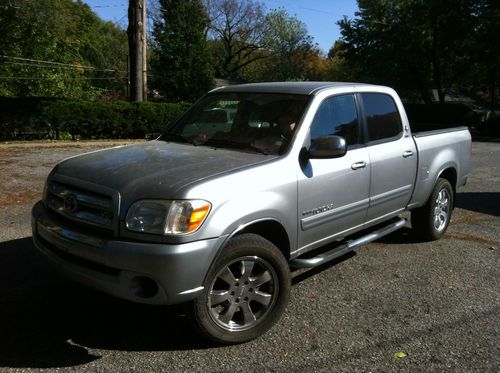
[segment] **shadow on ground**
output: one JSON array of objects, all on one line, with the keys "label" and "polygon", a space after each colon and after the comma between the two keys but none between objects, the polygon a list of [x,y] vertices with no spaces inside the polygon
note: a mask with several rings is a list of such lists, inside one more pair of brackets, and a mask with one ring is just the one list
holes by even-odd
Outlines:
[{"label": "shadow on ground", "polygon": [[488,136],[489,135],[480,134],[475,132],[471,132],[472,141],[475,142],[483,142],[496,143],[500,143],[500,134],[496,134]]},{"label": "shadow on ground", "polygon": [[468,193],[458,193],[456,201],[456,207],[472,211],[491,215],[496,216],[500,216],[500,193],[496,192],[486,192],[482,193],[474,192],[470,192]]},{"label": "shadow on ground", "polygon": [[86,348],[134,351],[180,350],[206,348],[211,346],[193,332],[187,320],[181,313],[179,309],[141,305],[119,300],[107,295],[82,287],[59,276],[35,249],[29,237],[0,243],[0,311],[2,320],[0,325],[0,367],[31,368],[47,368],[75,366],[99,359],[101,356],[90,353]]},{"label": "shadow on ground", "polygon": [[386,236],[382,237],[375,242],[379,243],[390,244],[400,245],[420,243],[424,242],[423,240],[418,238],[414,231],[410,227],[406,226]]}]

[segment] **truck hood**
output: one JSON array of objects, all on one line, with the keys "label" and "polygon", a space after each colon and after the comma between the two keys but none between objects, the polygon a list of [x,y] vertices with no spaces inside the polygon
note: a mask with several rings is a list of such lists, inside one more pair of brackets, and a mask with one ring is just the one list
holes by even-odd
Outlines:
[{"label": "truck hood", "polygon": [[271,160],[277,157],[237,151],[161,141],[152,141],[144,143],[92,152],[68,159],[57,165],[54,171],[55,174],[104,186],[120,192],[122,196],[122,202],[126,204],[142,198],[159,198],[166,199],[183,197],[181,190],[188,185],[207,178]]}]

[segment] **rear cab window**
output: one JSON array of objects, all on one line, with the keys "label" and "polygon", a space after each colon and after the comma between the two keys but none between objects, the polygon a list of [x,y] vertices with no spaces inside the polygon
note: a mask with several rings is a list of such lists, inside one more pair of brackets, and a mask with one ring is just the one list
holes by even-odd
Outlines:
[{"label": "rear cab window", "polygon": [[381,93],[362,93],[360,94],[366,126],[367,138],[368,144],[375,144],[397,140],[401,137],[403,131],[402,126],[401,117],[394,100],[390,95]]}]

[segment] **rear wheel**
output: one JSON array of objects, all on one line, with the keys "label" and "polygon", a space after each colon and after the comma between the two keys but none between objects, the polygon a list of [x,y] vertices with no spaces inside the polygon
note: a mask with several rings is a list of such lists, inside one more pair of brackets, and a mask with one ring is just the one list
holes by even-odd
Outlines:
[{"label": "rear wheel", "polygon": [[445,232],[450,222],[453,206],[453,196],[454,196],[452,187],[448,180],[441,178],[439,178],[431,194],[427,203],[423,207],[413,210],[411,214],[411,219],[412,227],[419,237],[424,240],[430,241],[439,239]]},{"label": "rear wheel", "polygon": [[194,315],[197,326],[209,338],[219,343],[226,344],[246,342],[263,334],[279,319],[287,304],[290,288],[290,278],[288,264],[282,253],[270,242],[255,234],[246,234],[233,238],[225,248],[222,254],[208,274],[204,286],[204,292],[194,301]]}]

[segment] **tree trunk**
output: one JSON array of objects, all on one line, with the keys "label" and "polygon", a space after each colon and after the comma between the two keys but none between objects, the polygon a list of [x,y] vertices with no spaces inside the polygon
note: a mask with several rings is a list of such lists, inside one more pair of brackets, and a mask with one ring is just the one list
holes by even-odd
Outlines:
[{"label": "tree trunk", "polygon": [[415,83],[417,89],[420,94],[421,99],[423,100],[426,105],[432,104],[432,99],[427,85],[423,79],[421,78],[422,76],[417,65],[414,64],[413,61],[408,61],[407,59],[407,64],[412,77]]},{"label": "tree trunk", "polygon": [[491,78],[490,83],[490,110],[491,112],[495,111],[496,101],[497,101],[496,94],[496,85],[497,69],[495,65],[492,70]]},{"label": "tree trunk", "polygon": [[444,105],[445,100],[445,96],[442,84],[441,64],[440,64],[438,52],[437,29],[437,19],[435,19],[433,23],[432,48],[432,69],[434,84],[438,94],[439,103]]}]

